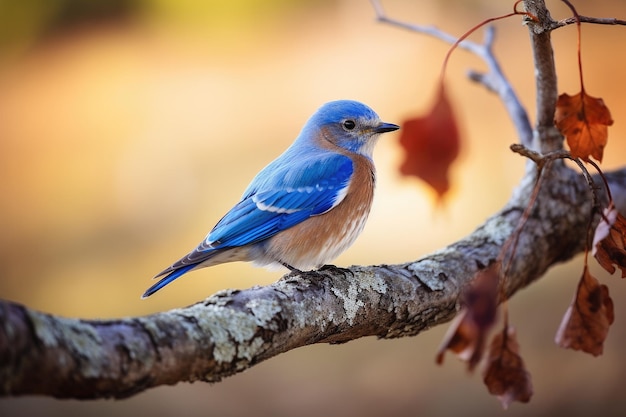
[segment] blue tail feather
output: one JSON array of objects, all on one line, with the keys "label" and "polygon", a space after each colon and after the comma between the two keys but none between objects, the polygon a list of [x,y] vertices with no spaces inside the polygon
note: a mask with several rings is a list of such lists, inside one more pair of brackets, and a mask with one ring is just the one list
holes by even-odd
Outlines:
[{"label": "blue tail feather", "polygon": [[153,285],[145,291],[141,298],[144,299],[150,296],[184,274],[188,272],[192,269],[198,265],[196,264],[191,264],[175,270],[171,272],[167,275],[159,280],[156,284]]}]

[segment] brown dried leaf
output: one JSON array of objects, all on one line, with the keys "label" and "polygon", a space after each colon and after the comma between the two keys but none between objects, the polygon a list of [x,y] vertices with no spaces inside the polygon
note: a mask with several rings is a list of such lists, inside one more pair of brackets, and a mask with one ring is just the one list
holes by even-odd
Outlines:
[{"label": "brown dried leaf", "polygon": [[602,161],[603,150],[606,145],[608,137],[608,126],[614,124],[609,110],[601,98],[590,97],[584,90],[573,96],[564,93],[559,96],[556,104],[555,121],[556,126],[566,138],[572,157],[588,161],[590,156],[599,161]]},{"label": "brown dried leaf", "polygon": [[450,102],[441,86],[431,109],[427,114],[404,121],[401,131],[400,144],[404,150],[405,158],[400,168],[400,172],[404,175],[413,175],[423,180],[432,187],[440,199],[450,188],[448,176],[449,167],[459,154],[460,142],[458,128]]},{"label": "brown dried leaf", "polygon": [[497,396],[506,410],[513,401],[528,402],[533,394],[533,390],[530,376],[519,353],[519,345],[516,338],[515,329],[511,326],[507,326],[503,331],[495,335],[489,350],[487,360],[487,365],[483,374],[483,380],[490,393]]},{"label": "brown dried leaf", "polygon": [[602,354],[603,350],[603,343],[608,333],[610,325],[613,323],[614,317],[613,303],[609,295],[607,285],[601,285],[597,279],[590,274],[587,266],[585,266],[576,294],[564,316],[555,338],[556,343],[561,347],[584,351],[595,356]]},{"label": "brown dried leaf", "polygon": [[613,205],[604,210],[604,216],[598,225],[595,232],[592,251],[592,254],[603,268],[612,274],[616,271],[614,264],[620,268],[622,273],[622,278],[626,278],[626,218],[619,214]]},{"label": "brown dried leaf", "polygon": [[467,317],[467,310],[463,308],[457,315],[451,323],[439,349],[436,356],[436,364],[442,364],[443,362],[445,351],[449,350],[455,353],[463,360],[467,361],[475,349],[475,343],[478,337],[476,326]]},{"label": "brown dried leaf", "polygon": [[498,302],[499,264],[495,264],[478,272],[471,285],[465,294],[464,307],[451,324],[437,353],[436,362],[441,365],[446,350],[451,350],[461,359],[468,362],[468,368],[471,372],[482,357],[487,333],[495,323]]}]

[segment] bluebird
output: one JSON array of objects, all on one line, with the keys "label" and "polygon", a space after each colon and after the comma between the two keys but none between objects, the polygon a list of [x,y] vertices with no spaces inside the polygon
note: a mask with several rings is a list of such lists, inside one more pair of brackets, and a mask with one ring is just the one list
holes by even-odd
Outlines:
[{"label": "bluebird", "polygon": [[375,169],[372,159],[374,146],[380,134],[397,130],[400,126],[383,122],[371,108],[357,101],[341,100],[326,103],[309,119],[291,146],[256,175],[237,204],[225,214],[199,245],[184,257],[154,277],[163,277],[145,292],[141,298],[146,298],[189,271],[223,263],[237,261],[251,261],[258,266],[280,266],[299,271],[317,268],[336,257],[348,248],[362,231],[372,204],[375,181]]}]

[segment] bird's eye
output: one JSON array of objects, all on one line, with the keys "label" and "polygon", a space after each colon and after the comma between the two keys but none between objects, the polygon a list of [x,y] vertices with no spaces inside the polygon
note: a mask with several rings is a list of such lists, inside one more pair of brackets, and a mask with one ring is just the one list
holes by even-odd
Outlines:
[{"label": "bird's eye", "polygon": [[356,124],[354,120],[349,119],[344,121],[343,121],[342,125],[344,129],[349,131],[353,130],[356,126]]}]

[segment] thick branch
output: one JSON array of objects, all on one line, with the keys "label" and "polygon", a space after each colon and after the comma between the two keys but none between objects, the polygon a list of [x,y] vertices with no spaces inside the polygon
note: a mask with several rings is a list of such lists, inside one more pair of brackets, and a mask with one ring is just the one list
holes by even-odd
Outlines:
[{"label": "thick branch", "polygon": [[[383,338],[410,336],[451,319],[458,309],[461,292],[477,271],[495,261],[502,246],[516,225],[535,180],[529,175],[503,210],[488,220],[467,238],[417,261],[401,265],[360,267],[343,270],[332,268],[301,275],[289,274],[273,285],[221,292],[195,305],[145,317],[103,321],[67,319],[37,312],[10,302],[0,302],[0,392],[4,395],[42,394],[68,398],[125,397],[154,386],[185,381],[217,381],[285,351],[313,343],[338,343],[373,335]],[[590,210],[588,187],[580,175],[561,165],[550,171],[534,211],[523,231],[517,249],[516,260],[506,281],[506,292],[509,296],[541,276],[553,264],[570,258],[583,249]],[[626,195],[626,170],[608,175],[614,194]]]}]

